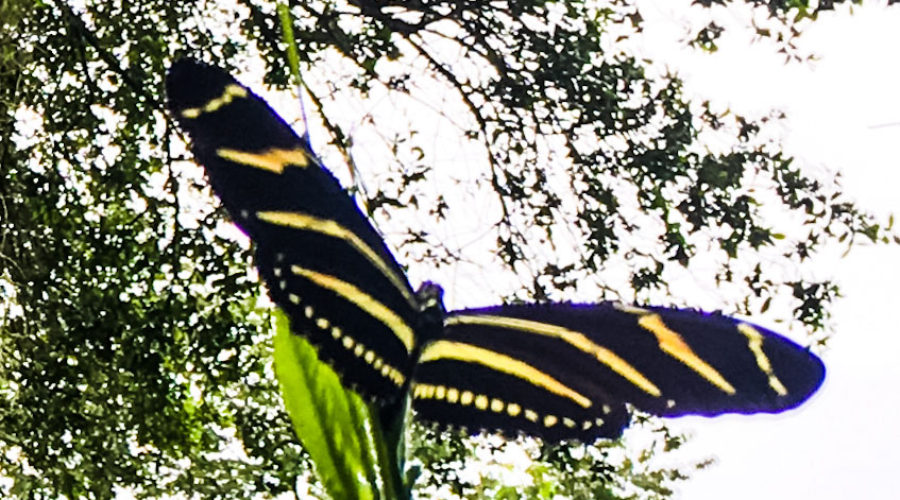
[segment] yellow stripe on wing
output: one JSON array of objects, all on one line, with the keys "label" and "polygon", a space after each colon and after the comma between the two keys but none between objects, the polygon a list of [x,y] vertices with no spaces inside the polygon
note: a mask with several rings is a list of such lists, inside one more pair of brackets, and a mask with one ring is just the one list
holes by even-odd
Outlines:
[{"label": "yellow stripe on wing", "polygon": [[404,280],[394,272],[382,258],[355,233],[332,220],[319,218],[306,214],[294,212],[270,211],[263,211],[256,214],[259,219],[272,224],[292,228],[311,231],[343,240],[361,254],[365,259],[379,270],[403,296],[413,309],[417,309],[417,303]]},{"label": "yellow stripe on wing", "polygon": [[582,333],[556,325],[530,320],[500,316],[482,315],[460,315],[447,317],[445,325],[460,324],[473,324],[511,329],[556,338],[562,340],[584,352],[593,355],[599,361],[645,392],[656,397],[661,395],[660,389],[648,379],[636,368],[610,350],[593,342]]},{"label": "yellow stripe on wing", "polygon": [[223,90],[221,95],[208,101],[207,103],[199,107],[183,109],[180,113],[182,117],[189,119],[197,119],[201,114],[214,112],[222,107],[228,105],[236,98],[246,98],[248,94],[247,89],[237,84],[229,84]]},{"label": "yellow stripe on wing", "polygon": [[588,408],[592,406],[591,400],[538,369],[522,361],[500,353],[468,344],[443,340],[439,340],[428,345],[424,350],[420,358],[420,363],[445,359],[449,359],[482,365],[497,371],[511,375],[573,401],[584,408]]},{"label": "yellow stripe on wing", "polygon": [[236,163],[268,171],[279,174],[283,173],[284,169],[289,166],[305,167],[309,165],[309,157],[305,149],[301,147],[291,149],[271,148],[257,153],[225,148],[216,149],[216,154],[223,159]]},{"label": "yellow stripe on wing", "polygon": [[727,394],[732,395],[736,393],[735,388],[714,368],[707,363],[694,352],[678,333],[668,328],[658,314],[653,313],[640,316],[638,320],[638,324],[655,335],[661,349],[668,354],[686,365],[712,384]]},{"label": "yellow stripe on wing", "polygon": [[414,333],[411,327],[399,316],[386,306],[352,284],[334,277],[294,265],[290,267],[293,273],[304,277],[320,287],[327,289],[339,295],[388,327],[403,344],[408,352],[412,352],[414,341]]},{"label": "yellow stripe on wing", "polygon": [[737,330],[747,337],[748,341],[748,346],[753,353],[758,366],[763,373],[767,376],[770,386],[775,392],[781,396],[787,395],[788,391],[774,373],[769,359],[762,349],[763,337],[761,333],[752,326],[746,323],[737,323]]}]

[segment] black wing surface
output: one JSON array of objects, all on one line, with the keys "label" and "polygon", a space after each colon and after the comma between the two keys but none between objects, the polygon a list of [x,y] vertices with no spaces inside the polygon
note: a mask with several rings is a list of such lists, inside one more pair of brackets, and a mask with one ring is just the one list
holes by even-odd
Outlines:
[{"label": "black wing surface", "polygon": [[443,337],[425,347],[413,381],[413,406],[423,419],[455,426],[494,429],[510,433],[520,432],[550,440],[577,439],[584,441],[619,436],[629,421],[626,404],[653,414],[667,417],[694,414],[780,412],[799,405],[818,389],[824,377],[824,366],[816,356],[788,339],[759,326],[717,314],[664,308],[641,308],[605,303],[587,304],[511,305],[453,312],[446,317]]},{"label": "black wing surface", "polygon": [[256,243],[256,263],[274,301],[290,316],[292,332],[306,336],[319,350],[319,357],[335,366],[345,382],[371,398],[394,400],[410,372],[410,356],[414,342],[413,327],[418,305],[403,272],[381,238],[331,173],[322,167],[304,141],[262,100],[222,69],[185,58],[171,65],[166,82],[169,109],[191,140],[191,149],[197,161],[205,167],[210,183],[235,223]]}]

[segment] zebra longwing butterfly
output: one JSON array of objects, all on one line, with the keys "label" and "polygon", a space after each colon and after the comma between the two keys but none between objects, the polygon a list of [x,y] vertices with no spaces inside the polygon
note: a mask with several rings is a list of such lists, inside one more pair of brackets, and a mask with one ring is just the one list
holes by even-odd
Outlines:
[{"label": "zebra longwing butterfly", "polygon": [[767,329],[721,315],[657,307],[631,307],[612,303],[508,305],[444,312],[439,286],[427,283],[416,293],[375,229],[329,171],[322,167],[302,139],[262,100],[222,69],[192,60],[181,60],[172,65],[167,78],[168,108],[191,138],[194,157],[205,167],[212,186],[236,224],[255,242],[256,263],[273,299],[290,318],[292,332],[304,336],[317,346],[320,358],[335,367],[344,382],[372,400],[388,404],[410,392],[417,417],[440,424],[538,436],[551,441],[618,437],[629,422],[628,405],[656,415],[780,412],[803,403],[821,385],[825,371],[822,362],[809,351]]}]

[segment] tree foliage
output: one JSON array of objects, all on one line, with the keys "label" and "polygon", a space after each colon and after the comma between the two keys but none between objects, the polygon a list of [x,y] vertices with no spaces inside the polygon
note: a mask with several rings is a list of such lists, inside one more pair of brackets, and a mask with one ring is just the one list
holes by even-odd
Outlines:
[{"label": "tree foliage", "polygon": [[[239,0],[230,8],[214,2],[85,2],[5,0],[0,7],[0,305],[0,493],[14,498],[73,497],[108,498],[124,487],[145,498],[180,492],[206,498],[267,497],[290,490],[307,471],[272,377],[269,315],[245,246],[226,236],[222,217],[197,171],[184,165],[171,120],[163,114],[162,77],[174,55],[186,52],[229,64],[252,57],[266,62],[266,82],[278,88],[287,85],[282,40],[274,7],[267,1]],[[465,112],[460,133],[485,152],[483,174],[497,203],[492,232],[495,253],[524,286],[507,297],[567,298],[589,280],[596,285],[590,298],[645,298],[665,288],[669,273],[689,271],[700,255],[713,257],[715,283],[738,283],[743,300],[730,307],[754,313],[779,300],[803,323],[820,329],[838,287],[829,281],[807,281],[801,273],[781,273],[785,267],[802,266],[825,242],[884,239],[886,231],[841,195],[838,185],[809,175],[765,136],[772,117],[742,117],[709,103],[685,100],[678,76],[660,73],[628,51],[628,41],[642,30],[638,9],[625,0],[604,3],[527,1],[498,2],[321,0],[290,2],[305,75],[325,75],[306,83],[333,149],[352,157],[350,126],[362,117],[340,116],[337,95],[417,95],[429,81],[449,90]],[[422,137],[408,131],[388,139],[392,167],[381,188],[368,196],[369,211],[382,223],[399,206],[421,210],[437,221],[453,210],[450,200],[419,189],[433,171]],[[666,470],[636,479],[627,465],[607,466],[596,455],[578,459],[565,450],[536,452],[535,486],[578,497],[596,496],[622,482],[665,497]],[[425,487],[450,483],[459,495],[476,495],[491,485],[467,485],[451,467],[470,452],[455,438],[418,441]],[[414,227],[395,240],[409,266],[446,266],[463,252]],[[812,18],[833,2],[764,2],[776,20]],[[630,268],[626,291],[603,273],[614,264]],[[762,205],[799,214],[784,228]],[[718,151],[703,146],[709,134],[729,138]],[[384,118],[372,118],[372,127],[390,129]]]}]

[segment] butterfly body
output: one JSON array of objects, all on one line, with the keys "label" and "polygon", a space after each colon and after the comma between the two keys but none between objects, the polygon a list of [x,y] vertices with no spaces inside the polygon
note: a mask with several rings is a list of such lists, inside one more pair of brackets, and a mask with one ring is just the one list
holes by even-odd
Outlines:
[{"label": "butterfly body", "polygon": [[256,263],[274,301],[290,316],[292,332],[305,336],[319,348],[319,355],[340,373],[344,382],[375,401],[390,405],[409,393],[419,418],[445,425],[528,434],[552,440],[617,437],[629,423],[628,405],[659,415],[779,412],[801,404],[820,386],[825,374],[821,361],[802,347],[767,329],[720,315],[664,308],[639,308],[608,303],[507,305],[445,313],[439,287],[428,283],[416,294],[375,229],[329,171],[322,167],[302,139],[263,101],[219,68],[184,59],[174,64],[167,79],[169,107],[191,139],[194,155],[205,167],[213,187],[236,224],[256,243]]}]

